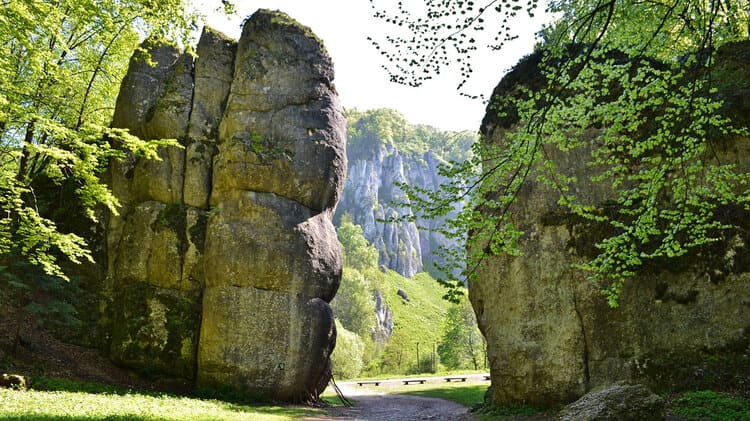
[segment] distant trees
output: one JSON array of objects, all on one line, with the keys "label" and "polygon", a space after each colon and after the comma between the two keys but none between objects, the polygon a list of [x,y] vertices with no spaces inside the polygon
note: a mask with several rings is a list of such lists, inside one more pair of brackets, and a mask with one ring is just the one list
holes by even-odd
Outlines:
[{"label": "distant trees", "polygon": [[477,370],[484,367],[485,343],[482,335],[478,328],[474,312],[467,300],[463,299],[451,305],[446,316],[441,342],[437,347],[437,351],[440,357],[440,362],[450,369],[472,369]]},{"label": "distant trees", "polygon": [[375,323],[375,306],[373,301],[372,290],[369,284],[363,275],[357,270],[351,267],[345,267],[340,286],[338,291],[331,303],[335,316],[346,329],[362,337],[366,337],[370,336]]},{"label": "distant trees", "polygon": [[361,226],[354,224],[350,214],[343,214],[337,231],[339,242],[341,243],[345,266],[360,270],[373,267],[377,267],[379,254],[376,248],[364,238]]},{"label": "distant trees", "polygon": [[400,152],[422,154],[429,151],[443,161],[462,161],[470,156],[471,146],[477,139],[477,134],[472,131],[453,132],[441,130],[430,126],[413,124],[409,123],[403,114],[396,110],[384,108],[364,111],[353,109],[347,110],[348,124],[348,155],[354,157],[364,157],[375,151],[382,145],[394,145]]},{"label": "distant trees", "polygon": [[336,347],[332,356],[332,371],[334,376],[339,379],[352,379],[359,375],[363,367],[363,355],[365,346],[361,337],[355,333],[348,330],[337,320],[336,325],[337,332]]}]

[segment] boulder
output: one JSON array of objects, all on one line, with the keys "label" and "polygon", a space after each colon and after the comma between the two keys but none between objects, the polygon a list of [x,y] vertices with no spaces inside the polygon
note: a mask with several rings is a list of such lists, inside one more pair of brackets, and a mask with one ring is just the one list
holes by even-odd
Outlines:
[{"label": "boulder", "polygon": [[345,149],[346,122],[333,83],[333,65],[320,41],[311,32],[282,13],[260,10],[247,20],[239,44],[208,28],[203,31],[194,60],[170,47],[145,43],[156,66],[152,67],[136,57],[132,60],[118,99],[114,124],[146,139],[174,138],[184,147],[160,148],[158,161],[132,157],[112,163],[108,180],[123,207],[108,220],[108,311],[111,328],[110,358],[122,365],[181,376],[208,387],[233,387],[252,395],[287,401],[315,400],[330,378],[330,355],[335,344],[335,328],[329,304],[340,282],[342,258],[331,216],[341,193],[347,164]]},{"label": "boulder", "polygon": [[28,386],[27,378],[21,375],[13,374],[9,374],[3,373],[0,377],[0,387],[5,388],[9,388],[19,390],[27,390]]},{"label": "boulder", "polygon": [[560,413],[560,421],[603,421],[607,420],[626,421],[659,421],[665,419],[664,399],[650,391],[647,387],[640,385],[615,384],[605,388],[588,393],[576,401],[566,406]]}]

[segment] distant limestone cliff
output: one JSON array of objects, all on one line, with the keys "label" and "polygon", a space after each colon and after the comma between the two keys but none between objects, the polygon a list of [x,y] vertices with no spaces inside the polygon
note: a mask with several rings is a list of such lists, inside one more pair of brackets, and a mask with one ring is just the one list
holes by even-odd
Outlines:
[{"label": "distant limestone cliff", "polygon": [[444,224],[444,219],[426,219],[419,217],[414,222],[402,221],[393,223],[392,219],[399,216],[419,214],[409,202],[399,184],[435,190],[447,180],[438,173],[438,166],[452,160],[461,160],[466,156],[476,137],[472,132],[446,132],[427,126],[419,126],[408,123],[403,115],[392,109],[380,109],[362,112],[349,109],[348,151],[349,169],[343,195],[336,212],[338,218],[345,213],[350,214],[354,223],[362,227],[366,239],[375,245],[379,252],[379,264],[409,278],[420,272],[426,271],[440,277],[434,266],[444,264],[445,260],[437,252],[439,247],[460,248],[464,245],[433,230]]},{"label": "distant limestone cliff", "polygon": [[345,147],[346,121],[333,84],[333,66],[319,38],[284,14],[260,9],[246,21],[239,43],[206,28],[197,47],[197,59],[170,46],[143,44],[155,65],[151,66],[138,54],[133,58],[118,99],[113,124],[145,139],[174,138],[183,146],[161,148],[159,160],[132,159],[112,163],[108,180],[121,205],[119,214],[110,216],[107,229],[108,271],[106,289],[111,358],[121,365],[176,375],[210,387],[230,386],[254,395],[286,401],[315,400],[330,378],[330,358],[336,335],[330,303],[339,285],[343,262],[331,218],[342,191],[347,165]]}]

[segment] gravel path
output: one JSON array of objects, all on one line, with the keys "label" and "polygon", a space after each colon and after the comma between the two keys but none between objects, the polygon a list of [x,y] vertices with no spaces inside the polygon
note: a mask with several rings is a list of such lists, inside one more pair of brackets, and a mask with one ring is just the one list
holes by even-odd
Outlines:
[{"label": "gravel path", "polygon": [[355,406],[350,408],[339,407],[329,410],[327,415],[304,419],[308,421],[341,420],[366,421],[401,421],[424,420],[439,420],[472,421],[476,418],[468,412],[468,408],[456,403],[442,399],[405,395],[387,394],[366,388],[362,388],[352,383],[342,383],[338,385],[346,397],[356,402]]}]

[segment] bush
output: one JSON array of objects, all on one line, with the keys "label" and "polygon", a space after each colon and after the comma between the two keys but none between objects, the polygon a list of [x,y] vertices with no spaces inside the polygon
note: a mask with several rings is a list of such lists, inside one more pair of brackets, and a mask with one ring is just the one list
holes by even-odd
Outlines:
[{"label": "bush", "polygon": [[339,379],[350,379],[359,375],[362,369],[363,365],[364,344],[361,338],[356,334],[344,328],[338,320],[336,320],[337,337],[336,346],[332,355],[332,367],[333,375]]},{"label": "bush", "polygon": [[673,402],[672,409],[673,414],[690,420],[707,419],[716,421],[731,420],[745,420],[750,419],[750,399],[737,398],[711,391],[697,391],[695,392],[689,392],[684,394]]}]

